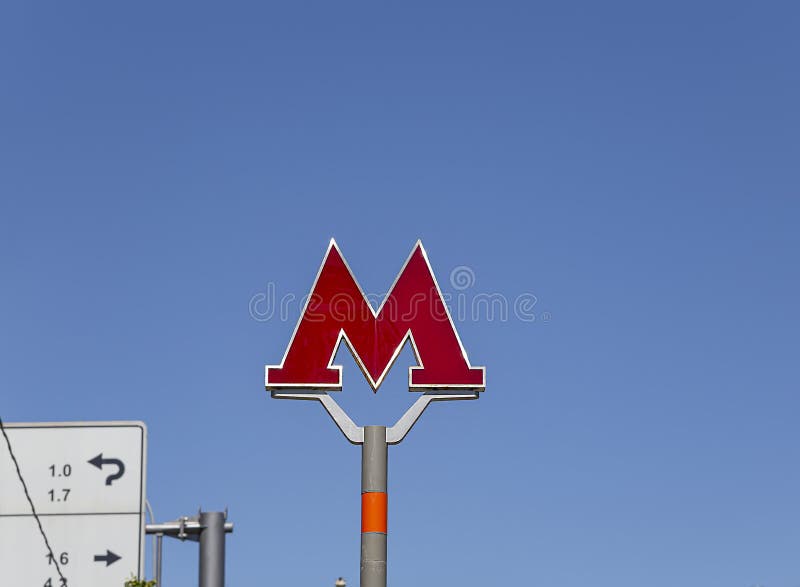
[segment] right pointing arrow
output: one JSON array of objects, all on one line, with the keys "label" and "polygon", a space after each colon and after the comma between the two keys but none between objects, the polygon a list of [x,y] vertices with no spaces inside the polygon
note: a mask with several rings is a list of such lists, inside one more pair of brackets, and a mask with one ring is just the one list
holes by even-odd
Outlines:
[{"label": "right pointing arrow", "polygon": [[109,550],[108,549],[105,555],[94,555],[94,562],[105,562],[107,567],[121,559],[122,557],[114,553]]}]

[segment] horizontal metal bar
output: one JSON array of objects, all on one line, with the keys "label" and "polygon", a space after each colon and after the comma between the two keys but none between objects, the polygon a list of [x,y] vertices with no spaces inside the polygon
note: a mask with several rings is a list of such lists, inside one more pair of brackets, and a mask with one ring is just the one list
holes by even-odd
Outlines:
[{"label": "horizontal metal bar", "polygon": [[[198,534],[205,528],[197,521],[193,520],[189,520],[184,523],[174,522],[151,524],[146,524],[145,528],[146,534],[161,534],[171,536],[176,536],[182,532],[188,535],[193,535]],[[226,533],[233,533],[234,525],[230,522],[225,522],[224,527]]]}]

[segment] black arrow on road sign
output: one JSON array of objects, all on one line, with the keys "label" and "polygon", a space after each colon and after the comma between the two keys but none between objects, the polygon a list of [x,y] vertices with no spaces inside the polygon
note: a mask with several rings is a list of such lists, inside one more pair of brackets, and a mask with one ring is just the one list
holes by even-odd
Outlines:
[{"label": "black arrow on road sign", "polygon": [[102,453],[87,462],[100,469],[105,465],[115,465],[118,467],[118,471],[114,474],[108,476],[105,482],[106,485],[111,485],[113,481],[120,479],[125,474],[125,465],[120,459],[104,459]]},{"label": "black arrow on road sign", "polygon": [[114,553],[109,550],[108,549],[105,555],[94,555],[94,562],[105,562],[107,567],[121,559],[122,557]]}]

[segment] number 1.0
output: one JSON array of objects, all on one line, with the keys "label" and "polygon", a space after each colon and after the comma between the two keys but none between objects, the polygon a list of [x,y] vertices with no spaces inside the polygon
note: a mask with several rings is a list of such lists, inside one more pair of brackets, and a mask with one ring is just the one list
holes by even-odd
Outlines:
[{"label": "number 1.0", "polygon": [[66,464],[61,467],[60,471],[57,471],[57,468],[55,464],[48,466],[51,473],[51,477],[68,477],[71,475],[72,469],[70,464]]}]

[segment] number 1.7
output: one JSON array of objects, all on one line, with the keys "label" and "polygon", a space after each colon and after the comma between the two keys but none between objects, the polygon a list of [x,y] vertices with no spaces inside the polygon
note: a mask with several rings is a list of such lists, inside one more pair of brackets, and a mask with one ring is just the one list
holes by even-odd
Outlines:
[{"label": "number 1.7", "polygon": [[66,488],[61,489],[62,497],[56,497],[56,490],[52,489],[47,492],[50,497],[50,501],[53,502],[58,501],[62,501],[66,502],[70,493],[70,489]]}]

